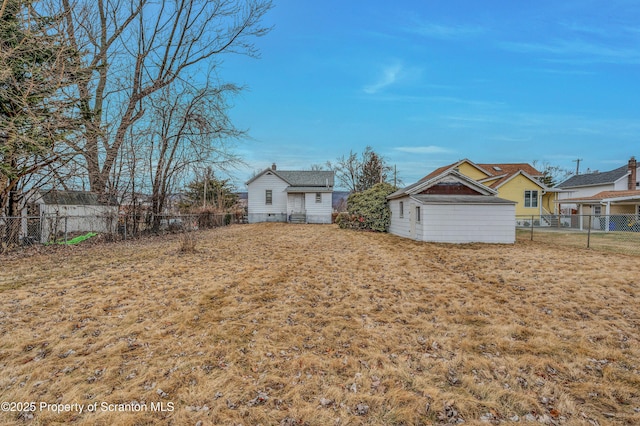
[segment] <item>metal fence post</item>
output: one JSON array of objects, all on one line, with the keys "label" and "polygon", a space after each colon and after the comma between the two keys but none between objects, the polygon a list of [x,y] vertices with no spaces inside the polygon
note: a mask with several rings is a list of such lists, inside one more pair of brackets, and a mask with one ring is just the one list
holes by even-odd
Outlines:
[{"label": "metal fence post", "polygon": [[590,248],[590,238],[592,223],[592,215],[589,215],[588,218],[589,218],[588,223],[587,243],[587,248]]},{"label": "metal fence post", "polygon": [[67,243],[67,239],[68,221],[68,216],[65,216],[64,221],[65,225],[64,234],[65,245]]},{"label": "metal fence post", "polygon": [[531,219],[531,234],[530,238],[532,242],[533,241],[534,231],[534,217],[532,214]]}]

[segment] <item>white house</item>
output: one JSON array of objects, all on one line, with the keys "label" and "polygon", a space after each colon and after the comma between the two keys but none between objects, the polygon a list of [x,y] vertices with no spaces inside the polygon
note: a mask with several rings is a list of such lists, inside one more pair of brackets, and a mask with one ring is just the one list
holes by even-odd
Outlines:
[{"label": "white house", "polygon": [[421,181],[395,192],[387,197],[391,215],[390,233],[420,241],[455,243],[481,242],[486,243],[515,243],[515,202],[496,197],[497,191],[486,186],[462,174],[454,168],[429,179]]},{"label": "white house", "polygon": [[285,222],[330,224],[332,211],[332,195],[334,183],[334,171],[288,171],[278,170],[274,163],[271,168],[266,169],[251,179],[246,183],[248,190],[248,223],[265,222]]},{"label": "white house", "polygon": [[563,190],[556,202],[568,213],[568,209],[575,209],[578,204],[571,201],[564,201],[568,199],[582,199],[594,196],[605,191],[634,191],[640,189],[640,171],[635,158],[631,157],[626,166],[622,166],[614,170],[603,172],[596,172],[574,175],[556,186]]}]

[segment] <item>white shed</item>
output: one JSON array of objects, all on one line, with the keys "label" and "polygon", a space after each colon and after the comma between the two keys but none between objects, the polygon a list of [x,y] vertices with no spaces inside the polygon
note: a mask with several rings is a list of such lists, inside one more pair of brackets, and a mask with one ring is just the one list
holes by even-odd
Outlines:
[{"label": "white shed", "polygon": [[115,233],[118,216],[118,207],[117,200],[113,197],[85,191],[38,191],[29,208],[35,210],[35,214],[40,217],[40,225],[36,239],[44,243],[48,242],[57,234],[62,233],[67,234],[92,232],[103,233]]},{"label": "white shed", "polygon": [[473,242],[492,243],[515,243],[515,202],[499,198],[496,191],[454,170],[450,170],[429,180],[417,182],[388,196],[388,204],[391,211],[391,221],[389,233],[421,241],[455,243],[469,243]]}]

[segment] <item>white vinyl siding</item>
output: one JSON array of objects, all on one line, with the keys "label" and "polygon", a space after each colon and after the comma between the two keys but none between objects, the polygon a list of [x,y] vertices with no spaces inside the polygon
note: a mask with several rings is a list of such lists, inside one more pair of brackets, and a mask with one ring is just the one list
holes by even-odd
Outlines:
[{"label": "white vinyl siding", "polygon": [[408,197],[400,199],[404,201],[401,201],[397,199],[389,200],[388,205],[390,209],[391,213],[391,221],[389,229],[389,233],[400,236],[405,237],[410,237],[410,229],[409,214],[404,214],[400,217],[400,204],[405,205],[408,199]]},{"label": "white vinyl siding", "polygon": [[320,193],[321,197],[321,202],[316,202],[317,198],[317,193],[305,193],[305,204],[307,219],[307,223],[318,223],[329,224],[331,223],[332,205],[332,194],[329,192]]},{"label": "white vinyl siding", "polygon": [[[388,204],[391,211],[391,223],[389,229],[389,233],[403,237],[415,239],[420,241],[458,243],[482,242],[489,243],[515,243],[515,204],[420,204],[420,221],[416,220],[414,224],[415,236],[411,236],[411,216],[415,215],[418,209],[414,202],[408,203],[409,197],[399,199],[389,200]],[[400,202],[409,207],[404,217],[400,218]]]},{"label": "white vinyl siding", "polygon": [[515,243],[515,205],[509,204],[439,204],[423,205],[425,211],[423,225],[422,241],[461,243],[479,242],[492,243]]},{"label": "white vinyl siding", "polygon": [[[249,222],[253,223],[277,219],[286,221],[287,209],[287,196],[286,189],[289,185],[277,176],[271,173],[266,173],[248,185],[248,210]],[[267,205],[267,190],[272,190],[272,203]]]}]

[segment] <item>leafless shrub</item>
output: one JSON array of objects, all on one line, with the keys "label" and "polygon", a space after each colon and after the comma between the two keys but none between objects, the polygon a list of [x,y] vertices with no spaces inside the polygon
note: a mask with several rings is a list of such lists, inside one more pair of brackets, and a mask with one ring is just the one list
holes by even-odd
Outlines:
[{"label": "leafless shrub", "polygon": [[185,253],[196,253],[197,251],[196,245],[197,241],[196,233],[192,232],[184,232],[180,238],[180,245],[179,252],[184,254]]}]

